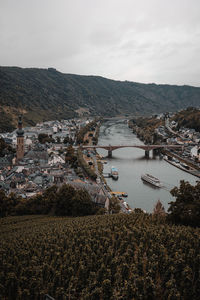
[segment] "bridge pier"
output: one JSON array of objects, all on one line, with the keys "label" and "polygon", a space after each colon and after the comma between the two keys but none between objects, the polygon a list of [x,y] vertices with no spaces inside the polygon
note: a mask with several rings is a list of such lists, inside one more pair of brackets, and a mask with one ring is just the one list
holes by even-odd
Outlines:
[{"label": "bridge pier", "polygon": [[112,158],[112,150],[108,150],[108,158]]},{"label": "bridge pier", "polygon": [[156,143],[158,139],[158,137],[156,133],[154,133],[153,136],[152,143],[155,144],[156,144]]},{"label": "bridge pier", "polygon": [[154,157],[160,153],[160,150],[158,149],[153,149],[153,155]]},{"label": "bridge pier", "polygon": [[[82,145],[80,146],[82,150],[92,148],[96,150],[98,148],[102,148],[108,151],[108,157],[112,158],[112,151],[122,148],[128,147],[135,148],[139,148],[145,151],[145,157],[149,158],[149,151],[150,151],[154,149],[153,154],[154,155],[158,153],[159,154],[162,149],[167,149],[165,150],[172,148],[172,149],[176,149],[178,148],[183,150],[184,148],[184,146],[176,145],[165,145],[167,144],[161,145],[163,144],[155,145],[149,145],[151,144],[145,145],[112,145],[108,144],[110,145],[104,145],[86,146]],[[74,149],[77,150],[79,146],[74,146]]]}]

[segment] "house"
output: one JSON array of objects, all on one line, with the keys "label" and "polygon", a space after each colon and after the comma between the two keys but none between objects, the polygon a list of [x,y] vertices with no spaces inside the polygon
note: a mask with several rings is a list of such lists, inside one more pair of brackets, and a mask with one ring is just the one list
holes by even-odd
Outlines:
[{"label": "house", "polygon": [[65,162],[65,161],[61,156],[54,154],[52,154],[48,161],[48,164],[51,166],[55,165],[59,163],[64,164]]},{"label": "house", "polygon": [[90,195],[92,199],[92,200],[97,206],[102,207],[108,207],[109,200],[104,194],[102,190],[98,185],[94,184],[92,184],[86,183],[80,180],[75,181],[69,183],[75,188],[78,189],[86,189]]},{"label": "house", "polygon": [[198,146],[196,146],[192,148],[191,151],[191,157],[194,157],[199,163],[200,161],[200,147]]},{"label": "house", "polygon": [[35,150],[31,150],[26,154],[26,158],[30,160],[36,161],[36,160],[40,163],[48,163],[48,155],[47,151],[40,149],[42,150],[38,149],[33,149]]},{"label": "house", "polygon": [[11,166],[12,165],[12,161],[13,157],[12,155],[6,155],[8,156],[0,157],[0,167],[4,167]]}]

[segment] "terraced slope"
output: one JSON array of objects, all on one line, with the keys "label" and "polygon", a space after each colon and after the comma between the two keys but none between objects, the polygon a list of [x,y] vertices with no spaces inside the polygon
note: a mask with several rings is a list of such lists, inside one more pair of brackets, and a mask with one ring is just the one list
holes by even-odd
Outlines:
[{"label": "terraced slope", "polygon": [[181,226],[169,226],[163,221],[144,214],[138,214],[124,215],[120,214],[108,216],[96,216],[77,218],[66,218],[34,216],[14,217],[3,218],[0,222],[1,231],[0,236],[1,241],[0,250],[0,299],[43,299],[44,294],[48,293],[56,299],[159,299],[199,299],[200,289],[200,256],[199,252],[200,242],[200,230]]}]

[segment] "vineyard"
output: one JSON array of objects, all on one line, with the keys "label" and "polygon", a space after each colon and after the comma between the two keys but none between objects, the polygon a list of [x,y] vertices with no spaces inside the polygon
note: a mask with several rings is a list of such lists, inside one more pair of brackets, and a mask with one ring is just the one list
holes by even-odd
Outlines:
[{"label": "vineyard", "polygon": [[0,259],[0,299],[25,299],[44,299],[44,294],[49,294],[57,300],[68,299],[106,299],[143,299],[194,299],[199,299],[200,291],[200,230],[189,227],[171,225],[167,225],[164,219],[140,213],[133,213],[129,215],[120,214],[116,215],[92,216],[72,218],[66,217],[35,216],[11,217],[1,218],[0,223],[1,232]]}]

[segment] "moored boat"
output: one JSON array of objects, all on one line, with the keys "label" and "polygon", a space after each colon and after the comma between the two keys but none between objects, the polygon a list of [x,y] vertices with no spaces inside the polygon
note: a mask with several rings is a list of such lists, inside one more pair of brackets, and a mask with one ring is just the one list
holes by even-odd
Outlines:
[{"label": "moored boat", "polygon": [[159,179],[149,174],[143,174],[141,177],[142,180],[147,182],[151,184],[156,187],[160,188],[161,187],[161,183]]},{"label": "moored boat", "polygon": [[118,179],[118,172],[117,168],[116,168],[112,166],[111,169],[111,173],[110,173],[112,178],[114,179]]},{"label": "moored boat", "polygon": [[122,193],[122,197],[128,197],[128,194],[124,192]]}]

